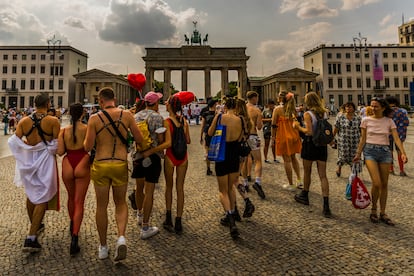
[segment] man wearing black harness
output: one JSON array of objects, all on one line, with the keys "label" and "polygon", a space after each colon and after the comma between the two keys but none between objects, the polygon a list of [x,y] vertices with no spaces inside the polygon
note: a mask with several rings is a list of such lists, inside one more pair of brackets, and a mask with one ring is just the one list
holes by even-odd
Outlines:
[{"label": "man wearing black harness", "polygon": [[125,234],[128,216],[128,210],[126,202],[126,197],[128,178],[127,147],[127,135],[129,130],[132,134],[135,141],[139,144],[142,140],[142,135],[138,128],[132,115],[129,111],[120,109],[116,107],[116,102],[112,88],[104,87],[99,92],[99,101],[102,111],[92,115],[88,122],[87,131],[84,145],[85,151],[91,151],[94,146],[96,147],[96,153],[95,158],[91,167],[91,178],[94,183],[97,204],[96,217],[96,222],[100,241],[99,250],[99,259],[104,259],[108,257],[109,248],[107,244],[107,228],[108,224],[107,209],[109,198],[109,193],[112,185],[113,198],[115,205],[115,212],[118,234],[118,238],[115,249],[114,257],[114,261],[119,261],[126,258],[127,247],[126,246]]},{"label": "man wearing black harness", "polygon": [[[23,252],[38,252],[41,248],[36,235],[44,228],[42,221],[46,210],[51,207],[47,204],[56,197],[57,191],[57,168],[55,156],[55,152],[57,147],[57,139],[60,129],[60,125],[58,119],[52,116],[48,116],[47,112],[50,107],[50,102],[48,94],[41,94],[35,97],[36,111],[30,116],[22,118],[17,127],[15,134],[8,141],[11,150],[15,156],[16,160],[16,166],[19,171],[22,184],[25,188],[27,199],[26,204],[27,210],[31,224],[29,233],[24,243]],[[24,143],[22,139],[24,135],[26,139]],[[57,205],[53,208],[58,209]],[[20,166],[23,170],[19,170]]]}]

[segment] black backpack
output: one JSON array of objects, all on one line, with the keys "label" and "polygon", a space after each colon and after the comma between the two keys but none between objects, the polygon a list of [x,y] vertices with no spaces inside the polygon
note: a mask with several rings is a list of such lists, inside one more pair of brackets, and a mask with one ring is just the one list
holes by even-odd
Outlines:
[{"label": "black backpack", "polygon": [[177,160],[182,160],[185,158],[187,151],[187,142],[184,130],[184,122],[182,118],[180,120],[181,127],[177,127],[171,119],[169,119],[171,124],[172,124],[174,131],[173,130],[171,149],[172,147],[172,152],[174,156]]},{"label": "black backpack", "polygon": [[310,113],[312,117],[313,120],[316,120],[316,128],[315,128],[312,136],[312,140],[316,147],[317,146],[325,146],[331,143],[334,138],[333,133],[332,125],[328,122],[328,119],[324,117],[320,118],[318,114],[316,114],[311,111]]}]

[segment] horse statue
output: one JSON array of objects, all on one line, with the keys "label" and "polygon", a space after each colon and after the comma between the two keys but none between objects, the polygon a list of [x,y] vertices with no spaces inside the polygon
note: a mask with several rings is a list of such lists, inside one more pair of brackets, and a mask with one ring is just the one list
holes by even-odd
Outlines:
[{"label": "horse statue", "polygon": [[208,41],[208,34],[206,34],[204,39],[203,40],[203,45],[206,45]]},{"label": "horse statue", "polygon": [[193,33],[191,37],[191,45],[195,44],[199,44],[201,47],[202,41],[201,34],[195,29],[193,32]]},{"label": "horse statue", "polygon": [[189,44],[190,40],[186,34],[184,34],[185,41],[187,45]]}]

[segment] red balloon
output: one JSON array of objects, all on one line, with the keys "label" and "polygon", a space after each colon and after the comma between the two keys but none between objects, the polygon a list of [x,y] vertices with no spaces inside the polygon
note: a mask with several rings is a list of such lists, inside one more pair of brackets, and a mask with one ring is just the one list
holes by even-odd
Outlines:
[{"label": "red balloon", "polygon": [[174,94],[174,97],[178,97],[181,102],[182,105],[186,105],[194,101],[195,100],[195,96],[193,92],[187,91],[181,91]]},{"label": "red balloon", "polygon": [[146,82],[146,78],[144,74],[140,73],[136,74],[131,73],[133,74],[128,74],[128,75],[127,79],[131,87],[135,88],[137,90],[141,91],[144,86]]}]

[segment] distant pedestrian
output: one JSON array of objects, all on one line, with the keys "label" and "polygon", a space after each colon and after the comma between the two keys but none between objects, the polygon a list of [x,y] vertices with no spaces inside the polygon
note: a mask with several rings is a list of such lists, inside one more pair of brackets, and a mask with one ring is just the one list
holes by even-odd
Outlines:
[{"label": "distant pedestrian", "polygon": [[198,104],[196,104],[192,113],[195,119],[196,123],[196,125],[199,125],[200,115],[201,109]]},{"label": "distant pedestrian", "polygon": [[265,160],[265,163],[271,163],[268,159],[268,155],[269,147],[270,147],[273,157],[273,162],[279,162],[276,158],[276,150],[274,141],[271,139],[272,131],[271,124],[272,126],[272,119],[273,111],[275,107],[275,101],[273,100],[269,100],[266,106],[266,109],[262,112],[263,130],[264,145],[263,152]]}]

